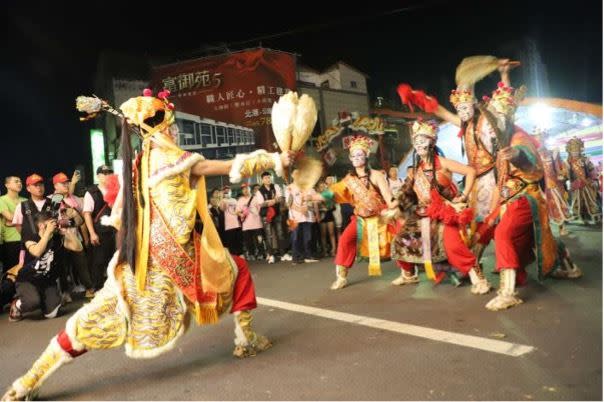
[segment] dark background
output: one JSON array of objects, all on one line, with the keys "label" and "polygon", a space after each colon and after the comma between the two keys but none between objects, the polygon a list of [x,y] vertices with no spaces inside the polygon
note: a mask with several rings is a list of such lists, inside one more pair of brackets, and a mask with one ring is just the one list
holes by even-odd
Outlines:
[{"label": "dark background", "polygon": [[544,66],[548,86],[538,91],[535,82],[528,82],[530,96],[550,96],[602,103],[602,1],[568,1],[561,3],[528,1],[406,1],[393,5],[368,3],[364,6],[346,3],[336,6],[317,3],[279,3],[269,7],[258,2],[241,5],[231,1],[218,4],[178,2],[112,4],[107,2],[74,3],[44,2],[4,2],[3,58],[0,74],[4,122],[0,176],[12,174],[23,177],[36,171],[48,179],[61,169],[70,175],[77,164],[89,165],[89,138],[86,124],[79,122],[74,106],[75,96],[92,92],[98,57],[105,50],[127,51],[155,62],[173,61],[261,45],[300,54],[300,62],[320,70],[341,60],[368,74],[371,101],[379,96],[396,105],[396,85],[403,80],[436,96],[446,105],[448,93],[454,86],[454,68],[466,56],[484,54],[520,59],[524,65],[511,76],[514,83],[531,76],[527,73],[536,63]]}]

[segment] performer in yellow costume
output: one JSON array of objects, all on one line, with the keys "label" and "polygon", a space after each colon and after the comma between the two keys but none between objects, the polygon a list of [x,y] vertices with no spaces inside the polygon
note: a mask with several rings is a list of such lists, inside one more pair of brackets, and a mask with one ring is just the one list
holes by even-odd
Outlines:
[{"label": "performer in yellow costume", "polygon": [[[220,315],[230,310],[235,316],[235,357],[246,357],[269,348],[271,344],[266,337],[257,335],[251,327],[252,316],[250,310],[256,307],[254,287],[247,264],[243,259],[230,255],[222,245],[208,212],[204,175],[230,175],[231,182],[272,168],[280,175],[290,162],[290,153],[268,153],[260,149],[251,154],[240,154],[230,161],[208,161],[199,154],[184,151],[175,144],[178,133],[172,105],[167,99],[169,91],[162,91],[155,98],[148,89],[143,96],[129,99],[117,111],[99,98],[78,97],[77,108],[92,117],[102,111],[107,111],[122,117],[122,156],[124,163],[122,186],[108,223],[119,229],[118,249],[108,266],[108,278],[103,288],[68,320],[65,329],[52,339],[49,345],[27,373],[12,383],[2,400],[19,400],[33,397],[45,379],[62,365],[88,350],[113,348],[124,344],[126,354],[133,358],[152,358],[171,349],[188,327],[192,317],[199,325],[217,322]],[[142,150],[132,165],[131,132],[136,132],[142,140]],[[194,227],[197,213],[204,224],[200,234]]]},{"label": "performer in yellow costume", "polygon": [[354,213],[349,224],[343,232],[339,241],[335,261],[337,278],[330,288],[334,290],[341,289],[347,285],[347,271],[353,264],[357,254],[364,257],[369,257],[369,275],[381,276],[380,258],[390,258],[390,247],[392,235],[388,229],[388,225],[380,220],[380,213],[387,208],[394,208],[398,203],[392,199],[392,195],[384,174],[367,166],[367,161],[370,154],[371,139],[363,136],[356,136],[350,143],[349,156],[354,169],[340,181],[330,186],[328,196],[333,198],[337,203],[348,203],[354,206]]}]

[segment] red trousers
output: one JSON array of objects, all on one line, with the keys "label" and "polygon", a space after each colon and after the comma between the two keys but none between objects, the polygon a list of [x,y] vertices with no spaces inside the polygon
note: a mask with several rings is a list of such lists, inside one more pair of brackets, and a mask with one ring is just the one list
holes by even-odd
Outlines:
[{"label": "red trousers", "polygon": [[231,310],[231,314],[239,311],[255,309],[257,305],[255,293],[255,289],[249,269],[247,261],[235,255],[231,255],[236,264],[238,269],[238,274],[234,285],[233,294],[233,302]]},{"label": "red trousers", "polygon": [[490,242],[494,237],[495,226],[493,226],[489,227],[485,222],[482,222],[478,224],[477,228],[477,232],[480,233],[480,239],[479,237],[478,243],[485,245],[488,245]]},{"label": "red trousers", "polygon": [[357,216],[352,215],[349,223],[342,233],[339,239],[337,249],[335,260],[335,264],[350,268],[353,264],[356,256],[357,246]]},{"label": "red trousers", "polygon": [[500,221],[496,226],[494,235],[495,245],[496,266],[498,271],[502,269],[522,269],[534,260],[533,247],[534,245],[533,222],[530,205],[527,199],[523,197],[508,204],[505,212]]},{"label": "red trousers", "polygon": [[[459,228],[455,225],[445,225],[443,236],[443,241],[449,264],[460,272],[465,275],[476,265],[476,257],[463,241],[459,232]],[[397,261],[399,267],[408,272],[412,272],[414,269],[413,264],[402,261]]]}]

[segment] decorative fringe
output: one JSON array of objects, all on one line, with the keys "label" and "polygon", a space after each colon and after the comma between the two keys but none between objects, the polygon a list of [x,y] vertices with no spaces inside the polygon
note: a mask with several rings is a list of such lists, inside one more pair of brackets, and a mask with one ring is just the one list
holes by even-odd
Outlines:
[{"label": "decorative fringe", "polygon": [[217,306],[214,306],[206,304],[201,305],[197,302],[195,305],[195,315],[196,321],[199,325],[208,324],[216,324],[219,319],[218,311],[217,310]]}]

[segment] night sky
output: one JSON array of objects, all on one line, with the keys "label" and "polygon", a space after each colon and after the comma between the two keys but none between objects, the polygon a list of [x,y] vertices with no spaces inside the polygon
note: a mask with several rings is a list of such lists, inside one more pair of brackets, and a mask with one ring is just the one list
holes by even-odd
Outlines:
[{"label": "night sky", "polygon": [[[79,122],[74,106],[75,96],[92,92],[98,56],[103,49],[129,51],[158,60],[176,61],[203,55],[202,49],[226,44],[231,51],[260,45],[299,54],[301,63],[322,70],[340,59],[368,74],[371,100],[377,96],[396,101],[395,87],[401,81],[436,95],[448,108],[447,92],[454,87],[454,68],[466,56],[482,54],[519,59],[531,41],[547,71],[550,92],[542,95],[602,103],[602,1],[569,1],[554,5],[552,1],[485,1],[406,1],[394,6],[370,3],[371,7],[344,5],[325,9],[320,3],[288,2],[270,8],[251,1],[246,7],[223,1],[223,7],[200,1],[200,6],[175,1],[155,6],[143,3],[113,5],[108,2],[77,3],[78,7],[63,5],[58,2],[4,2],[3,60],[0,64],[3,96],[1,102],[6,124],[0,162],[0,177],[15,174],[23,177],[35,171],[47,177],[61,170],[71,173],[77,164],[89,164],[88,126]],[[520,84],[521,72],[515,71],[512,76],[513,84]]]}]

